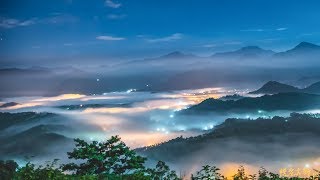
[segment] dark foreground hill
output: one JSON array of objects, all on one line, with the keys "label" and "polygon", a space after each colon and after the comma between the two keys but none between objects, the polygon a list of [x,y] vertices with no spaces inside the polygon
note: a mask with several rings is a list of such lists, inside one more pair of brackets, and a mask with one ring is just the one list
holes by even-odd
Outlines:
[{"label": "dark foreground hill", "polygon": [[212,163],[216,164],[228,162],[255,164],[257,165],[262,162],[266,164],[269,162],[275,166],[274,162],[285,162],[302,159],[306,159],[314,157],[319,157],[320,153],[320,115],[313,115],[292,113],[290,117],[274,117],[270,119],[264,119],[260,118],[255,120],[245,119],[228,119],[223,123],[215,127],[213,131],[203,135],[187,138],[180,137],[158,145],[137,149],[138,152],[152,159],[162,159],[168,162],[173,162],[180,165],[186,169],[193,168],[188,165],[192,162],[205,163]]},{"label": "dark foreground hill", "polygon": [[225,101],[217,99],[210,98],[205,100],[199,104],[193,106],[180,112],[182,114],[192,114],[213,112],[222,113],[233,112],[237,113],[252,112],[256,112],[260,110],[267,111],[287,110],[294,111],[298,111],[314,109],[320,108],[320,95],[309,94],[305,93],[281,93],[273,95],[266,95],[259,97],[248,97],[244,98],[234,101],[233,100]]},{"label": "dark foreground hill", "polygon": [[40,157],[40,156],[44,157],[58,152],[57,149],[62,148],[67,148],[73,146],[73,140],[61,135],[61,132],[71,132],[71,129],[58,123],[62,118],[55,114],[49,113],[24,112],[22,113],[0,113],[0,159],[15,158],[19,158],[35,156]]}]

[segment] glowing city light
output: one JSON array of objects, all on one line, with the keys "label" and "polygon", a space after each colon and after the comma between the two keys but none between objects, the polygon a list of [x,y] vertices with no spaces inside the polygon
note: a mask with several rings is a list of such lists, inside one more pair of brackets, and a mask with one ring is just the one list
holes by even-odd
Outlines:
[{"label": "glowing city light", "polygon": [[136,89],[130,89],[126,91],[126,93],[130,93],[136,91]]}]

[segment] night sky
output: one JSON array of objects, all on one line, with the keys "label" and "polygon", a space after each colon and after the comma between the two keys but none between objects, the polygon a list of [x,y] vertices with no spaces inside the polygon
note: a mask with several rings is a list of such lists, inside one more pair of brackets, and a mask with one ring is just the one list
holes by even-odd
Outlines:
[{"label": "night sky", "polygon": [[301,1],[297,0],[205,0],[198,1],[194,0],[164,0],[160,1],[140,0],[135,1],[123,0],[56,0],[52,1],[34,0],[25,1],[11,0],[1,1],[0,14],[0,50],[1,66],[25,66],[61,64],[65,62],[86,62],[91,61],[104,63],[110,61],[116,61],[126,59],[139,59],[158,56],[177,50],[187,53],[192,53],[202,56],[208,56],[216,52],[234,50],[247,45],[257,45],[263,48],[279,51],[287,50],[302,41],[307,41],[318,44],[320,43],[320,1],[316,0]]}]

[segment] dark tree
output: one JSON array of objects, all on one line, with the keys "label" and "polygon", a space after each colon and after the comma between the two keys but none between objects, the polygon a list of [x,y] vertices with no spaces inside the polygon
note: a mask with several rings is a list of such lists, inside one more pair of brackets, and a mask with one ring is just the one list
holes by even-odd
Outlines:
[{"label": "dark tree", "polygon": [[72,152],[68,152],[69,159],[75,159],[83,162],[78,164],[72,163],[66,164],[62,167],[64,171],[73,171],[77,174],[82,175],[90,174],[88,175],[97,174],[113,174],[117,175],[130,174],[136,173],[144,170],[144,165],[146,158],[140,156],[135,153],[135,151],[129,149],[121,139],[117,136],[113,136],[104,142],[99,142],[95,141],[88,143],[83,140],[75,139],[76,144],[76,148]]},{"label": "dark tree", "polygon": [[249,180],[249,179],[246,174],[245,171],[244,167],[242,166],[240,166],[237,172],[233,177],[234,180]]},{"label": "dark tree", "polygon": [[3,180],[9,180],[13,178],[15,172],[18,167],[18,165],[15,161],[11,160],[7,160],[7,161],[0,160],[0,179]]},{"label": "dark tree", "polygon": [[214,166],[206,165],[204,166],[203,166],[201,170],[196,173],[196,175],[192,175],[191,179],[194,180],[222,180],[227,179],[217,171],[221,170],[220,169]]},{"label": "dark tree", "polygon": [[178,176],[177,176],[175,171],[170,170],[169,166],[165,164],[166,163],[162,161],[158,161],[158,162],[155,169],[148,169],[147,172],[149,173],[152,180],[179,180]]}]

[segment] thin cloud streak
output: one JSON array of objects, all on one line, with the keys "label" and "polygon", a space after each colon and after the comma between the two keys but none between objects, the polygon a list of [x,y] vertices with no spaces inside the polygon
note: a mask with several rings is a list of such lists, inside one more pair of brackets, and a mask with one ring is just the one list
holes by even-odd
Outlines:
[{"label": "thin cloud streak", "polygon": [[124,14],[111,14],[107,15],[107,18],[112,20],[116,20],[123,19],[127,16]]},{"label": "thin cloud streak", "polygon": [[127,38],[120,37],[106,36],[98,36],[95,38],[99,40],[112,41],[119,41],[124,40]]},{"label": "thin cloud streak", "polygon": [[152,43],[163,42],[167,42],[172,41],[179,40],[183,38],[183,34],[179,33],[174,33],[176,34],[172,34],[172,35],[160,38],[151,39],[147,39],[147,41]]},{"label": "thin cloud streak", "polygon": [[279,28],[275,30],[279,31],[284,31],[288,29],[289,28]]},{"label": "thin cloud streak", "polygon": [[37,19],[35,18],[30,19],[26,20],[20,20],[12,18],[2,18],[4,17],[0,18],[0,27],[5,28],[12,28],[24,26],[29,26],[35,24]]},{"label": "thin cloud streak", "polygon": [[114,2],[111,0],[106,0],[105,2],[105,6],[112,8],[116,8],[115,9],[120,7],[123,5],[120,3]]},{"label": "thin cloud streak", "polygon": [[0,17],[0,28],[5,28],[7,29],[19,27],[24,27],[39,24],[55,24],[74,23],[78,21],[77,17],[67,14],[56,13],[51,16],[43,18],[32,18],[25,20],[21,20],[13,18],[10,18]]}]

